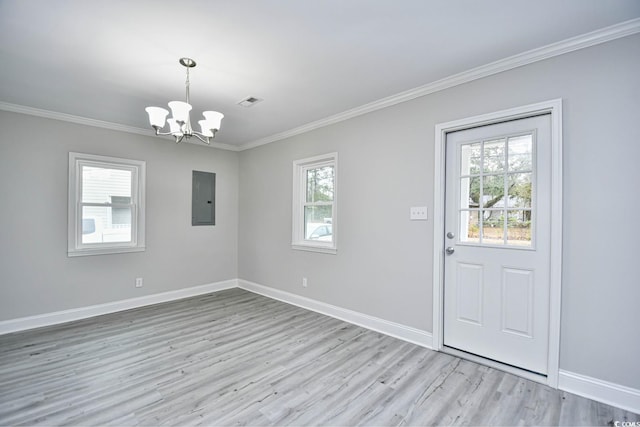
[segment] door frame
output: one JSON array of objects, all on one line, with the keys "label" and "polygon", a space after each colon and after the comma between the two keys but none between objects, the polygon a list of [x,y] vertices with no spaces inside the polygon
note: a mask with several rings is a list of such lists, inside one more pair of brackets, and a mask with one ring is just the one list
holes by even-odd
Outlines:
[{"label": "door frame", "polygon": [[443,344],[444,332],[444,278],[445,186],[446,136],[451,132],[544,114],[551,114],[551,225],[549,318],[548,372],[546,377],[532,374],[520,369],[478,357],[467,357],[472,360],[549,385],[554,388],[558,388],[559,366],[561,306],[562,260],[562,239],[554,236],[562,236],[562,98],[452,121],[436,124],[435,129],[434,160],[434,197],[433,234],[434,238],[433,255],[433,323],[432,346],[434,350],[447,352],[460,356],[466,357],[462,352],[449,351]]}]

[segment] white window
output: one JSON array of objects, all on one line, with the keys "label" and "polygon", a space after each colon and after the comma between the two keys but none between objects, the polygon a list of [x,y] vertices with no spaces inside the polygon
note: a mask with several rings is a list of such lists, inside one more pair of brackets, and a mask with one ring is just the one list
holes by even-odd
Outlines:
[{"label": "white window", "polygon": [[80,256],[141,251],[145,250],[144,225],[145,211],[144,207],[145,197],[145,162],[141,161],[69,152],[69,196],[68,219],[68,256]]},{"label": "white window", "polygon": [[292,247],[296,249],[336,254],[337,248],[337,184],[337,153],[330,153],[325,155],[294,161],[293,166],[293,211],[292,224],[293,228]]}]

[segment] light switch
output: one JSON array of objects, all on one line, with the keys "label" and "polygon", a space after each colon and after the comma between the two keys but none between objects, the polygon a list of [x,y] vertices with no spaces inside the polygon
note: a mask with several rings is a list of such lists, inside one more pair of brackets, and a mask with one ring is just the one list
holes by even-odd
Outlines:
[{"label": "light switch", "polygon": [[428,218],[427,212],[427,208],[426,206],[424,207],[411,207],[410,210],[410,220],[421,220],[426,221]]}]

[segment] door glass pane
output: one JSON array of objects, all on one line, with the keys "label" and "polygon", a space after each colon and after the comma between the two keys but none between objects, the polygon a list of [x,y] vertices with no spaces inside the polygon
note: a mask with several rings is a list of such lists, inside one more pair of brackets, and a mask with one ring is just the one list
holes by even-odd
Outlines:
[{"label": "door glass pane", "polygon": [[484,176],[482,180],[482,208],[489,208],[504,207],[504,175],[491,175],[487,176]]},{"label": "door glass pane", "polygon": [[482,243],[492,245],[504,245],[504,210],[493,210],[484,210],[482,217]]},{"label": "door glass pane", "polygon": [[460,241],[467,243],[479,243],[480,241],[479,211],[475,210],[471,211],[460,211]]},{"label": "door glass pane", "polygon": [[484,142],[483,159],[483,169],[484,173],[492,173],[505,171],[505,149],[506,139],[500,139],[498,140]]},{"label": "door glass pane", "polygon": [[508,210],[507,235],[507,244],[518,246],[531,246],[531,210]]},{"label": "door glass pane", "polygon": [[132,241],[131,226],[132,211],[131,207],[114,209],[110,207],[83,206],[82,209],[82,244],[114,242],[123,243]]},{"label": "door glass pane", "polygon": [[332,242],[332,206],[328,205],[329,206],[305,206],[304,211],[305,240],[314,240]]},{"label": "door glass pane", "polygon": [[532,170],[533,148],[533,142],[532,135],[526,135],[509,138],[508,147],[508,167],[509,171],[528,171]]},{"label": "door glass pane", "polygon": [[480,187],[480,177],[468,177],[461,179],[460,198],[460,209],[475,208],[479,207]]},{"label": "door glass pane", "polygon": [[462,176],[467,175],[479,174],[481,169],[481,144],[479,141],[478,143],[464,144],[461,148],[461,172],[460,172]]},{"label": "door glass pane", "polygon": [[306,175],[306,202],[310,203],[326,201],[333,201],[334,185],[334,166],[326,166],[318,168],[308,169]]},{"label": "door glass pane", "polygon": [[132,170],[115,169],[89,166],[82,166],[82,203],[111,203],[114,196],[131,198]]},{"label": "door glass pane", "polygon": [[532,194],[532,181],[531,183],[532,173],[516,173],[508,175],[508,207],[513,208],[531,208]]}]

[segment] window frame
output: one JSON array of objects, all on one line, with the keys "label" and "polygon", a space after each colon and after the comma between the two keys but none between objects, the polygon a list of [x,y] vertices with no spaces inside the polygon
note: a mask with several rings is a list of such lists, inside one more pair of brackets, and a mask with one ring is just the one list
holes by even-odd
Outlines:
[{"label": "window frame", "polygon": [[[293,186],[292,209],[292,249],[331,254],[337,254],[337,229],[338,223],[337,219],[338,205],[338,152],[334,152],[321,155],[293,161]],[[334,174],[333,177],[333,202],[322,202],[323,205],[332,205],[332,215],[331,219],[332,233],[332,239],[330,242],[326,241],[310,240],[305,238],[305,222],[304,217],[306,201],[307,181],[307,170],[333,165]]]},{"label": "window frame", "polygon": [[[144,161],[81,153],[75,152],[69,152],[68,211],[68,249],[67,253],[69,257],[95,255],[135,252],[145,251],[145,196],[146,162]],[[82,243],[82,206],[99,206],[131,209],[131,242],[116,242]],[[131,199],[129,204],[115,203],[82,203],[82,168],[86,166],[124,170],[131,171]]]}]

